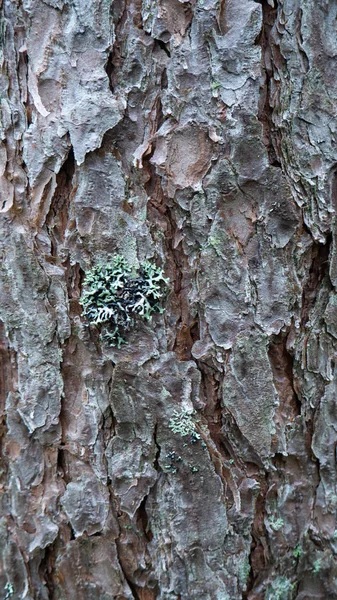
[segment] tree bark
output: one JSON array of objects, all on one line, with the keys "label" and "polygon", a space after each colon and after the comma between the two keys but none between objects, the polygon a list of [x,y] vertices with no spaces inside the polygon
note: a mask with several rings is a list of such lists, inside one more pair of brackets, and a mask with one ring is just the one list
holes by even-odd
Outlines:
[{"label": "tree bark", "polygon": [[[1,259],[1,536],[0,598],[71,600],[288,600],[337,598],[336,443],[337,262],[336,257],[337,156],[336,3],[330,0],[41,0],[2,0],[0,195]],[[148,260],[163,268],[170,282],[163,313],[155,315],[150,324],[139,320],[121,348],[109,347],[83,316],[80,301],[84,275],[95,265],[107,263],[118,253],[136,267]],[[171,425],[186,414],[197,435],[183,434]]]}]

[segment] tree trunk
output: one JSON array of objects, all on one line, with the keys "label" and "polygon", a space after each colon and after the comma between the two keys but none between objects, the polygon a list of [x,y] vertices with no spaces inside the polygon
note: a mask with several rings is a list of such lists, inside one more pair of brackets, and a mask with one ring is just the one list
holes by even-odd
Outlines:
[{"label": "tree trunk", "polygon": [[[0,190],[1,232],[1,536],[0,598],[35,600],[237,600],[337,599],[336,456],[337,431],[335,358],[337,349],[336,241],[337,165],[336,2],[324,0],[2,0],[2,16]],[[95,265],[108,264],[120,254],[138,271],[147,259],[163,269],[170,282],[162,308],[148,323],[139,318],[120,348],[108,345],[99,338],[99,327],[89,325],[80,305],[84,276]]]}]

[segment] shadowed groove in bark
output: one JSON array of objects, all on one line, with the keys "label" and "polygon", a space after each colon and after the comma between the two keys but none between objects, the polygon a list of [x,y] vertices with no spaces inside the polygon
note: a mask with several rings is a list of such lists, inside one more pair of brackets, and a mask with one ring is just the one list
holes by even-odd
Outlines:
[{"label": "shadowed groove in bark", "polygon": [[263,23],[261,32],[259,37],[255,42],[261,46],[261,66],[263,77],[263,81],[260,90],[260,104],[258,117],[263,127],[263,135],[262,140],[266,147],[270,165],[281,168],[281,164],[277,154],[277,150],[275,144],[275,127],[272,120],[273,108],[271,102],[271,80],[273,76],[273,63],[271,42],[270,37],[277,15],[278,5],[277,0],[273,1],[274,6],[271,6],[268,0],[261,0],[263,15]]},{"label": "shadowed groove in bark", "polygon": [[55,591],[57,586],[57,582],[55,580],[55,565],[57,556],[59,549],[59,542],[58,537],[54,542],[54,543],[47,546],[44,552],[44,556],[41,562],[39,567],[39,571],[42,581],[44,581],[46,588],[48,591],[48,600],[53,600],[55,597]]},{"label": "shadowed groove in bark", "polygon": [[125,30],[129,19],[138,29],[143,29],[142,23],[141,4],[140,0],[118,0],[111,4],[112,19],[114,23],[114,28],[115,41],[106,61],[105,68],[109,81],[109,87],[112,94],[116,92],[117,87],[124,83],[119,80],[119,71],[121,71],[127,50],[125,46],[125,39],[126,35]]},{"label": "shadowed groove in bark", "polygon": [[11,393],[15,393],[17,389],[17,360],[16,353],[10,347],[9,341],[6,335],[4,324],[0,320],[0,480],[1,486],[4,486],[7,478],[8,466],[8,456],[6,456],[6,436],[7,432],[6,413],[5,407],[8,394]]},{"label": "shadowed groove in bark", "polygon": [[51,245],[51,256],[46,258],[53,262],[57,261],[59,255],[59,251],[64,242],[64,238],[66,230],[69,225],[69,209],[74,192],[73,183],[73,179],[75,168],[75,160],[72,146],[69,151],[66,159],[56,177],[56,184],[57,186],[52,199],[45,223]]},{"label": "shadowed groove in bark", "polygon": [[301,403],[299,399],[295,388],[293,366],[294,368],[294,359],[287,348],[287,340],[288,334],[282,332],[272,337],[270,341],[268,353],[273,372],[275,386],[277,390],[280,402],[277,411],[281,418],[286,423],[294,420],[301,410]]},{"label": "shadowed groove in bark", "polygon": [[15,391],[17,384],[17,374],[15,373],[16,365],[16,359],[15,352],[11,350],[9,341],[7,337],[4,324],[0,320],[0,407],[1,415],[5,416],[5,405],[7,394]]},{"label": "shadowed groove in bark", "polygon": [[140,596],[139,596],[137,591],[137,587],[134,582],[130,579],[130,577],[127,572],[127,566],[124,565],[124,561],[121,555],[119,538],[117,538],[116,541],[116,545],[118,560],[121,570],[126,581],[132,594],[132,597],[136,600],[141,600]]},{"label": "shadowed groove in bark", "polygon": [[263,475],[260,482],[261,488],[257,497],[254,518],[251,531],[251,544],[249,558],[250,570],[247,582],[247,588],[242,596],[243,600],[263,600],[264,595],[261,590],[260,585],[268,574],[269,558],[268,552],[267,533],[264,522],[266,510],[265,506],[266,496],[268,485]]},{"label": "shadowed groove in bark", "polygon": [[310,317],[310,314],[315,305],[316,299],[321,286],[325,286],[329,292],[332,288],[329,273],[329,268],[330,264],[329,259],[331,250],[332,234],[328,234],[325,245],[314,241],[310,249],[311,257],[311,263],[307,280],[303,288],[302,303],[301,326],[305,327]]},{"label": "shadowed groove in bark", "polygon": [[171,57],[171,54],[167,44],[161,40],[159,39],[155,39],[155,43],[166,53],[169,58]]}]

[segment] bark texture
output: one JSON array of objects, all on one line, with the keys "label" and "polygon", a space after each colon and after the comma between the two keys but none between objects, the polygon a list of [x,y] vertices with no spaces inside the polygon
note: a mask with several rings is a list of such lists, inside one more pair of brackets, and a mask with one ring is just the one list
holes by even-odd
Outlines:
[{"label": "bark texture", "polygon": [[[337,598],[336,443],[337,260],[336,256],[337,158],[336,2],[327,0],[5,0],[1,3],[1,112],[0,181],[1,321],[1,441],[0,598],[35,600],[280,600]],[[87,327],[79,302],[84,272],[97,263],[106,261],[120,253],[136,266],[148,258],[164,269],[171,282],[164,313],[148,324],[140,322],[119,350],[101,343],[96,329]],[[183,436],[172,427],[173,419],[190,412],[198,437]]]}]

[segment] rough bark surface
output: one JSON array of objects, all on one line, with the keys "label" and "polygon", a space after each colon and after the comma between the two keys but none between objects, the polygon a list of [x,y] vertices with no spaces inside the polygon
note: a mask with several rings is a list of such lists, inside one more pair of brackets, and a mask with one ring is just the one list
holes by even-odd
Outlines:
[{"label": "rough bark surface", "polygon": [[[329,0],[3,0],[1,4],[1,127],[0,168],[1,324],[1,441],[0,598],[35,600],[238,600],[332,599],[337,597],[336,448],[337,256],[336,252],[337,164],[336,2]],[[128,345],[115,349],[102,344],[95,329],[87,327],[79,302],[84,273],[99,261],[107,261],[117,252],[136,265],[148,258],[163,268],[171,283],[163,314],[155,316],[151,324],[140,323],[128,336]],[[170,423],[175,411],[193,411],[199,441],[172,431]]]}]

